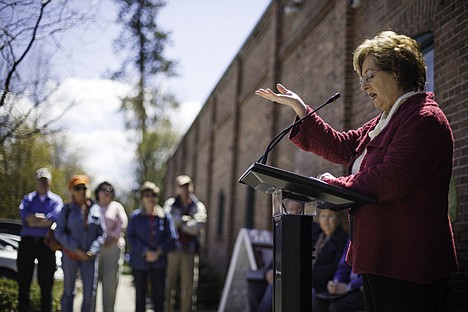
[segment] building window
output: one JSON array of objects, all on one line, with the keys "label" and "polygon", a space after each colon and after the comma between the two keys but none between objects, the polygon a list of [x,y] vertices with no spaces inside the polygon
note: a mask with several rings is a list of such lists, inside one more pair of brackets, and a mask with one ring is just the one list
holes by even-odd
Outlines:
[{"label": "building window", "polygon": [[248,228],[254,228],[254,216],[255,212],[254,208],[255,204],[255,190],[252,188],[248,188],[247,197],[247,201],[246,222],[245,227]]},{"label": "building window", "polygon": [[426,73],[426,86],[425,91],[434,92],[434,38],[432,32],[429,32],[419,35],[414,38],[420,45],[426,64],[427,68]]},{"label": "building window", "polygon": [[222,189],[219,193],[218,198],[218,219],[216,233],[218,239],[221,239],[223,236],[224,228],[224,224],[225,204],[225,197],[224,192]]}]

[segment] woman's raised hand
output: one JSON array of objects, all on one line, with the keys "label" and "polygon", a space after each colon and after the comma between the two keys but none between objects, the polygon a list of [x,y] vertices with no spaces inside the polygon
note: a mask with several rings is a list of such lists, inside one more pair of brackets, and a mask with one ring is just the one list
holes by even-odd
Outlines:
[{"label": "woman's raised hand", "polygon": [[282,85],[279,82],[276,86],[279,92],[280,93],[274,93],[270,88],[264,89],[262,88],[255,91],[255,94],[264,98],[271,101],[286,105],[292,108],[296,113],[299,117],[303,117],[305,112],[306,106],[301,98],[297,94],[292,91],[287,89]]}]

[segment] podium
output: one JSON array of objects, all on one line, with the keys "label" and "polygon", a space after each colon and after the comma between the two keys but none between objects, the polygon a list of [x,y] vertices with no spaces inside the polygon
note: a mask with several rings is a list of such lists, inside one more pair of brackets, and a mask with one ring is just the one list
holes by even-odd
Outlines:
[{"label": "podium", "polygon": [[[316,208],[331,209],[336,211],[374,202],[373,198],[350,190],[334,186],[312,177],[307,177],[267,165],[259,163],[254,163],[240,177],[239,182],[247,185],[255,189],[272,195],[273,241],[273,261],[274,271],[273,294],[273,311],[280,312],[312,311],[312,223]],[[283,204],[283,199],[290,199],[304,203],[304,209],[298,213],[291,213]]]}]

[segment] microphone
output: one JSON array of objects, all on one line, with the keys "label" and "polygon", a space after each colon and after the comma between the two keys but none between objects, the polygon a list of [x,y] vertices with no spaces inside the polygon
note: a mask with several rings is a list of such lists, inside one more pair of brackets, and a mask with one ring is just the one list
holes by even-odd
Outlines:
[{"label": "microphone", "polygon": [[339,98],[341,93],[337,92],[329,98],[325,102],[315,109],[314,109],[298,120],[286,128],[284,129],[273,138],[268,145],[264,153],[257,162],[259,162],[262,164],[266,164],[267,158],[269,153],[281,140],[292,128],[314,113],[318,111],[325,106],[333,102]]}]

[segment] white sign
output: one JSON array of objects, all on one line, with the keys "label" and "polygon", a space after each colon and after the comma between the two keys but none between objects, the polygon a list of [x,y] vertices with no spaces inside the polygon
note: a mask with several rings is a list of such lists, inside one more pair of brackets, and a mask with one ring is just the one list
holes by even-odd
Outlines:
[{"label": "white sign", "polygon": [[259,265],[265,264],[263,262],[271,261],[273,240],[271,232],[251,229],[242,228],[239,232],[235,245],[229,268],[224,286],[220,304],[217,312],[249,312],[247,288],[248,288],[245,272],[250,269],[257,270]]}]

